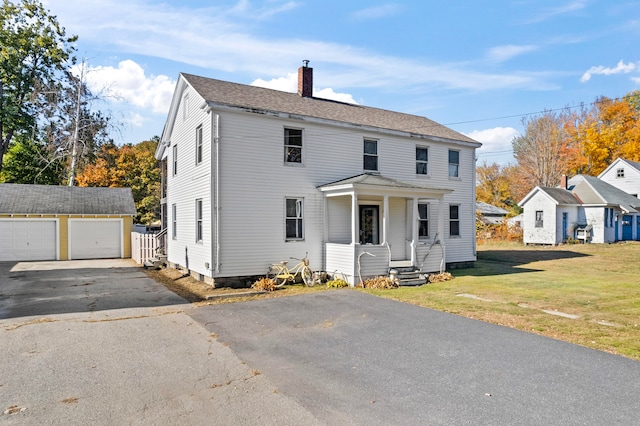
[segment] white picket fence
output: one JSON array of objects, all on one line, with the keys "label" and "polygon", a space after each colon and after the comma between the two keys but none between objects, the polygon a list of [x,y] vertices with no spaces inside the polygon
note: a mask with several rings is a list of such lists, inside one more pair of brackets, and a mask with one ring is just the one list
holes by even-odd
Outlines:
[{"label": "white picket fence", "polygon": [[159,244],[156,234],[144,234],[135,232],[131,232],[131,237],[132,259],[139,264],[144,264],[147,260],[156,256],[157,251]]}]

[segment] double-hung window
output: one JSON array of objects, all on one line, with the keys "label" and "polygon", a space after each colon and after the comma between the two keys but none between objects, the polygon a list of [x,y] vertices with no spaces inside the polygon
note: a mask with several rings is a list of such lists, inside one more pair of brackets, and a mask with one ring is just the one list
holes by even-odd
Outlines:
[{"label": "double-hung window", "polygon": [[195,211],[196,233],[196,242],[203,242],[203,199],[196,199]]},{"label": "double-hung window", "polygon": [[429,237],[429,204],[423,203],[418,203],[418,231],[419,239],[425,239]]},{"label": "double-hung window", "polygon": [[285,210],[286,214],[285,221],[285,229],[286,227],[285,236],[286,240],[301,240],[304,238],[303,231],[304,230],[303,223],[303,205],[304,203],[302,198],[285,198]]},{"label": "double-hung window", "polygon": [[423,146],[416,146],[416,174],[421,175],[428,175],[428,148]]},{"label": "double-hung window", "polygon": [[302,164],[302,130],[298,129],[284,128],[284,158],[285,164]]},{"label": "double-hung window", "polygon": [[620,178],[624,178],[625,174],[624,168],[618,168],[616,172],[616,177]]},{"label": "double-hung window", "polygon": [[378,141],[369,139],[364,139],[364,150],[363,167],[365,172],[378,172],[378,151],[377,147],[378,145]]},{"label": "double-hung window", "polygon": [[449,236],[460,236],[460,228],[459,209],[459,205],[449,205]]},{"label": "double-hung window", "polygon": [[195,142],[196,150],[196,165],[200,164],[202,162],[203,158],[203,129],[202,125],[199,125],[196,129],[196,138]]},{"label": "double-hung window", "polygon": [[172,230],[172,239],[176,239],[177,237],[177,206],[176,204],[172,204],[171,216]]},{"label": "double-hung window", "polygon": [[448,152],[449,166],[449,177],[453,177],[458,178],[459,176],[459,163],[460,151],[453,150],[449,150]]},{"label": "double-hung window", "polygon": [[177,175],[178,167],[178,149],[177,145],[174,145],[172,151],[172,174],[173,176]]},{"label": "double-hung window", "polygon": [[543,211],[535,211],[535,227],[538,228],[542,228],[544,227],[543,218]]}]

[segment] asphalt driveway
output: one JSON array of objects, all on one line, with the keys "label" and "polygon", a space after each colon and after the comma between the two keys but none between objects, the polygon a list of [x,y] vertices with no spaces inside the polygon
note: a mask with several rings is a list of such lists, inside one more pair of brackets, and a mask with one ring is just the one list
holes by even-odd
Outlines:
[{"label": "asphalt driveway", "polygon": [[354,290],[341,290],[290,297],[203,307],[186,311],[190,316],[202,324],[250,366],[262,372],[280,392],[294,399],[321,421],[328,424],[412,424],[570,425],[637,424],[640,387],[640,362],[528,333],[368,295]]}]

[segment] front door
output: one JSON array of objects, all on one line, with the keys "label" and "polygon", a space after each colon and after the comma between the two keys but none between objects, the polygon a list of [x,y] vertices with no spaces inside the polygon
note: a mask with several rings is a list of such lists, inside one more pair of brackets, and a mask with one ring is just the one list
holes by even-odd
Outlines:
[{"label": "front door", "polygon": [[565,243],[568,239],[568,213],[563,211],[562,216],[562,239]]},{"label": "front door", "polygon": [[379,206],[375,205],[359,205],[360,230],[359,232],[360,238],[360,244],[379,244]]},{"label": "front door", "polygon": [[628,215],[624,215],[623,217],[622,215],[622,240],[632,240],[632,216]]}]

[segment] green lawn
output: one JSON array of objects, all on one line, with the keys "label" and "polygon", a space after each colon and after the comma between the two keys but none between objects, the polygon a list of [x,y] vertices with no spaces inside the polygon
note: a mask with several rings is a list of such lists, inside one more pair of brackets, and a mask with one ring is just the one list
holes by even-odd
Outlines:
[{"label": "green lawn", "polygon": [[[478,245],[478,261],[475,268],[453,270],[454,279],[447,282],[415,287],[403,287],[392,290],[363,290],[374,294],[468,317],[536,333],[640,360],[640,243],[569,245],[558,247],[536,247],[507,243]],[[572,315],[579,318],[573,319],[544,312],[543,310]]]}]

